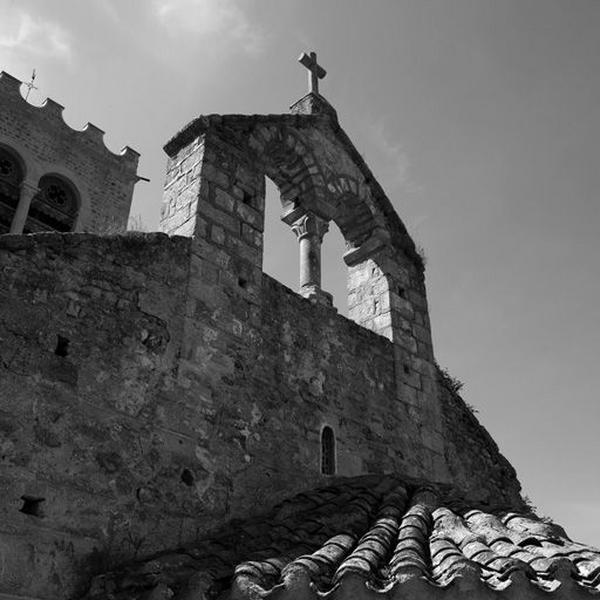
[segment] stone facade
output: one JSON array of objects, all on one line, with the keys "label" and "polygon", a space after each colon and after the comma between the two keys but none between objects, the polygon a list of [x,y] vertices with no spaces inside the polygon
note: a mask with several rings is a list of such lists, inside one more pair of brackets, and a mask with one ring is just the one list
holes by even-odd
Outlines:
[{"label": "stone facade", "polygon": [[[9,598],[79,598],[94,575],[120,563],[198,541],[213,527],[260,512],[295,494],[327,484],[331,476],[322,472],[322,431],[329,426],[335,435],[335,477],[398,474],[444,484],[460,482],[468,499],[520,504],[518,482],[512,469],[458,397],[443,388],[433,357],[422,262],[398,215],[338,123],[334,110],[320,98],[307,97],[293,107],[293,114],[255,117],[215,116],[197,118],[166,145],[168,160],[162,224],[164,233],[106,237],[84,233],[0,236],[0,422],[2,450],[0,541],[0,593]],[[337,224],[346,240],[351,319],[339,316],[315,281],[298,295],[262,273],[265,175],[280,187],[284,220],[293,227],[307,217]],[[312,275],[317,270],[320,231],[309,239]]]},{"label": "stone facade", "polygon": [[28,103],[22,96],[20,90],[21,82],[5,72],[0,72],[0,148],[14,156],[22,171],[19,204],[14,215],[7,215],[12,233],[21,233],[26,225],[29,212],[41,187],[40,183],[44,177],[51,176],[65,183],[73,193],[76,206],[74,222],[68,229],[72,231],[102,233],[118,233],[126,230],[134,186],[138,179],[136,174],[139,154],[127,146],[119,155],[111,153],[103,141],[103,131],[90,123],[81,131],[72,130],[62,118],[63,106],[48,98],[40,108]]}]

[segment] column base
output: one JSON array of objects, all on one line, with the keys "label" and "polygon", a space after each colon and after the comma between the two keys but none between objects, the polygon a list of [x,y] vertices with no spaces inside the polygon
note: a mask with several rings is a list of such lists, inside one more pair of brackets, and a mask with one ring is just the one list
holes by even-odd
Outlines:
[{"label": "column base", "polygon": [[310,300],[311,302],[331,307],[333,307],[333,299],[331,294],[321,289],[317,286],[313,285],[307,286],[302,286],[299,291],[300,295]]}]

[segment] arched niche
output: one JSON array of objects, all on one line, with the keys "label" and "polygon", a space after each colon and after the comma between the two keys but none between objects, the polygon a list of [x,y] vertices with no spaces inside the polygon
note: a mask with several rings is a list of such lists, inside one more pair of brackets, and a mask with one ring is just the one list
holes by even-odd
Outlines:
[{"label": "arched niche", "polygon": [[55,174],[46,174],[40,180],[38,185],[39,189],[32,201],[24,228],[24,233],[34,233],[48,231],[69,232],[74,230],[80,207],[80,196],[75,186],[65,177]]},{"label": "arched niche", "polygon": [[0,145],[0,234],[8,233],[19,202],[21,187],[26,174],[25,165],[18,153],[11,148],[4,145]]}]

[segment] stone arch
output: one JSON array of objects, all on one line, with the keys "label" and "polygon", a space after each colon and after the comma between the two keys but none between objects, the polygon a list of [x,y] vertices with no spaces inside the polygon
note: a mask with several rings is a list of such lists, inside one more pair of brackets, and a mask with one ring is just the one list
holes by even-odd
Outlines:
[{"label": "stone arch", "polygon": [[[421,304],[423,269],[411,239],[392,205],[359,154],[340,130],[331,132],[318,121],[300,119],[293,115],[278,117],[251,117],[214,115],[197,119],[164,147],[171,157],[169,181],[177,182],[176,187],[169,183],[166,220],[175,223],[175,229],[169,224],[166,230],[174,232],[188,231],[189,210],[180,210],[177,189],[189,180],[181,178],[181,168],[196,151],[202,158],[200,197],[227,209],[232,208],[239,233],[250,248],[232,244],[234,253],[248,262],[251,268],[262,268],[263,248],[265,178],[269,178],[279,190],[284,220],[295,232],[300,243],[300,294],[331,305],[331,296],[321,289],[320,246],[330,221],[334,221],[342,234],[346,247],[343,258],[348,266],[349,316],[359,324],[395,341],[406,336],[397,326],[402,320],[397,314],[397,307],[404,299],[395,298],[393,291],[400,286],[415,291]],[[238,205],[247,204],[246,194],[253,200],[255,214]],[[222,219],[218,213],[208,219]]]},{"label": "stone arch", "polygon": [[280,190],[282,207],[286,213],[296,208],[310,210],[327,220],[333,220],[341,231],[349,248],[360,246],[377,230],[381,238],[386,228],[386,222],[382,212],[373,200],[369,186],[359,171],[351,175],[338,173],[333,167],[328,173],[317,157],[313,147],[314,141],[306,139],[302,129],[271,125],[256,125],[247,137],[247,147],[253,164],[258,165],[266,176],[270,178]]},{"label": "stone arch", "polygon": [[11,225],[19,203],[22,184],[26,177],[27,172],[25,162],[18,152],[11,147],[0,143],[0,234],[8,233],[11,229]]},{"label": "stone arch", "polygon": [[364,178],[357,176],[341,175],[329,178],[326,184],[328,201],[334,208],[335,212],[333,218],[345,238],[348,250],[360,247],[377,231],[381,232],[385,231],[385,224],[383,219],[372,202],[369,188],[364,183]]},{"label": "stone arch", "polygon": [[348,255],[359,250],[361,259],[373,253],[376,249],[393,241],[399,246],[411,247],[412,242],[400,220],[392,209],[390,215],[386,214],[385,206],[380,206],[372,192],[370,183],[358,169],[352,174],[340,173],[333,168],[328,173],[314,151],[314,141],[305,138],[302,129],[271,125],[256,125],[246,137],[249,161],[274,183],[279,188],[285,221],[291,223],[298,212],[310,211],[327,221],[334,221],[344,237]]},{"label": "stone arch", "polygon": [[54,231],[65,232],[74,231],[81,206],[81,198],[77,187],[66,177],[57,173],[47,173],[40,178],[38,185],[38,190],[31,203],[24,229],[24,233],[33,233],[47,231]]},{"label": "stone arch", "polygon": [[298,132],[286,127],[264,126],[254,128],[247,141],[247,146],[252,158],[252,162],[262,170],[264,175],[270,178],[279,189],[282,203],[284,207],[301,199],[305,203],[311,204],[315,202],[324,181],[319,165]]},{"label": "stone arch", "polygon": [[28,170],[28,166],[23,155],[23,153],[19,151],[15,144],[9,143],[5,143],[0,139],[0,151],[11,155],[14,160],[17,164],[20,171],[22,175],[21,182],[27,178]]},{"label": "stone arch", "polygon": [[[237,132],[235,147],[242,150],[251,169],[274,182],[279,191],[283,214],[282,218],[296,233],[295,224],[308,212],[323,221],[322,230],[327,231],[329,221],[333,221],[343,236],[346,248],[345,255],[359,248],[370,252],[390,239],[386,233],[384,216],[373,200],[370,187],[360,171],[350,174],[339,174],[338,164],[328,165],[323,163],[315,149],[315,140],[310,138],[303,129],[282,124],[262,123],[258,122],[249,131]],[[309,297],[314,296],[316,286],[301,283],[301,294]],[[228,132],[224,136],[220,131],[217,136],[233,145]],[[323,297],[326,304],[331,302],[331,295],[324,291]]]},{"label": "stone arch", "polygon": [[38,162],[32,153],[22,144],[17,140],[12,139],[5,136],[0,135],[0,145],[10,150],[18,155],[25,174],[24,182],[30,185],[35,185],[41,176],[43,172]]}]

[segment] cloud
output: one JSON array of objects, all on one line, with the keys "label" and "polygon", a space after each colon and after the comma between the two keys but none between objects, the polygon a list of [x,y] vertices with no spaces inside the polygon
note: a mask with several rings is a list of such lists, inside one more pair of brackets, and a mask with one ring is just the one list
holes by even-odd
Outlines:
[{"label": "cloud", "polygon": [[265,35],[263,31],[251,24],[247,16],[237,4],[235,0],[155,0],[154,9],[156,18],[165,26],[179,32],[185,32],[206,38],[211,38],[211,41],[238,45],[247,52],[257,55],[263,51],[265,44]]},{"label": "cloud", "polygon": [[17,52],[45,58],[55,58],[69,61],[71,57],[71,47],[70,38],[66,31],[58,24],[37,18],[24,11],[12,10],[0,7],[0,48],[10,52]]}]

